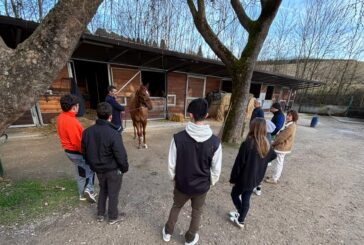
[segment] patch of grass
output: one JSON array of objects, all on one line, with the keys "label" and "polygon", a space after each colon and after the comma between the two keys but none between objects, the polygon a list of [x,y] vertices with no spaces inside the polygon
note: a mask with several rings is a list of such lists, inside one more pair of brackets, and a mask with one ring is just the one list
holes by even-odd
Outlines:
[{"label": "patch of grass", "polygon": [[35,180],[24,180],[8,183],[4,182],[0,183],[0,225],[11,225],[17,223],[24,223],[32,219],[43,217],[52,213],[62,211],[68,210],[78,204],[77,188],[76,185],[75,180],[65,179],[59,179],[46,182],[47,181]]}]

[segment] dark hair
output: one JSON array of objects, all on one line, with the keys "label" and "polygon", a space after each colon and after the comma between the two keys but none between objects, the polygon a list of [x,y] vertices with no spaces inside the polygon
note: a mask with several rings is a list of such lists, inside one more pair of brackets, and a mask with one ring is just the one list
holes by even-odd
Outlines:
[{"label": "dark hair", "polygon": [[292,121],[294,122],[298,121],[299,115],[298,117],[298,113],[294,110],[290,110],[287,112],[287,116],[289,113],[292,117]]},{"label": "dark hair", "polygon": [[276,109],[281,110],[281,106],[280,103],[276,102],[272,104],[271,108],[275,108]]},{"label": "dark hair", "polygon": [[112,114],[112,108],[110,104],[106,102],[102,102],[97,105],[97,110],[96,110],[98,118],[100,119],[107,120]]},{"label": "dark hair", "polygon": [[188,114],[189,113],[192,113],[193,116],[195,121],[200,121],[204,120],[207,114],[208,110],[208,101],[202,98],[198,98],[191,101],[187,109]]},{"label": "dark hair", "polygon": [[77,96],[69,94],[65,94],[67,95],[62,96],[60,100],[60,104],[62,109],[62,111],[67,112],[71,110],[72,106],[79,104],[79,100]]},{"label": "dark hair", "polygon": [[114,89],[116,89],[116,87],[112,85],[108,86],[108,92],[110,92]]}]

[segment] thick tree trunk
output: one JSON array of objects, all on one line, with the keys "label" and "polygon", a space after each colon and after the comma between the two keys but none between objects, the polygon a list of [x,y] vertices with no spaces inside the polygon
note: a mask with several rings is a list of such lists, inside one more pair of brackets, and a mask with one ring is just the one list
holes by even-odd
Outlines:
[{"label": "thick tree trunk", "polygon": [[246,114],[246,109],[248,101],[249,95],[251,74],[248,72],[243,70],[232,75],[233,91],[231,98],[230,105],[227,118],[226,119],[223,130],[222,139],[223,142],[236,143],[240,143],[242,140],[242,136],[244,121]]},{"label": "thick tree trunk", "polygon": [[260,0],[262,9],[259,18],[255,20],[249,18],[239,0],[231,0],[231,5],[241,25],[249,33],[248,42],[238,60],[229,49],[225,46],[214,32],[208,23],[206,16],[205,5],[205,0],[197,0],[197,9],[194,0],[187,0],[188,5],[194,20],[195,25],[198,30],[204,39],[215,53],[226,66],[232,78],[233,84],[233,90],[229,109],[229,113],[225,121],[222,138],[223,142],[240,143],[243,133],[243,128],[249,94],[251,80],[256,60],[268,33],[271,24],[278,10],[281,0]]},{"label": "thick tree trunk", "polygon": [[34,105],[40,95],[44,94],[61,69],[62,69],[72,54],[80,37],[91,19],[96,12],[102,0],[60,0],[44,19],[32,35],[14,50],[7,47],[0,37],[0,133],[2,133],[6,128]]}]

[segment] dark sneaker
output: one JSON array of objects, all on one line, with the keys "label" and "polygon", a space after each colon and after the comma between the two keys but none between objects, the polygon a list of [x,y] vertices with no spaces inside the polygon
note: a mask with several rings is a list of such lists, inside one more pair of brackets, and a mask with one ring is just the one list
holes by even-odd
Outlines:
[{"label": "dark sneaker", "polygon": [[199,234],[197,233],[196,233],[193,241],[189,242],[185,242],[185,245],[194,245],[198,242],[199,238]]},{"label": "dark sneaker", "polygon": [[124,220],[122,218],[119,218],[115,219],[110,219],[108,223],[111,225],[113,225],[121,222]]},{"label": "dark sneaker", "polygon": [[103,222],[104,220],[104,216],[102,215],[98,215],[97,218],[97,222]]},{"label": "dark sneaker", "polygon": [[95,192],[91,191],[90,191],[86,189],[84,192],[84,196],[86,197],[88,201],[92,203],[96,203],[97,202],[96,198],[97,194]]},{"label": "dark sneaker", "polygon": [[119,214],[118,218],[114,219],[109,219],[109,222],[107,222],[111,225],[119,223],[123,221],[126,215],[124,212],[123,212],[119,213]]}]

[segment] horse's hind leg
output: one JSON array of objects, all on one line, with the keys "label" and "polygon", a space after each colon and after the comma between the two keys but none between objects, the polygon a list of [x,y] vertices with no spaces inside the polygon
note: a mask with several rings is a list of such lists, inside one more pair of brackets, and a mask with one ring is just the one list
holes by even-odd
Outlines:
[{"label": "horse's hind leg", "polygon": [[133,122],[134,135],[134,138],[132,139],[136,139],[136,126]]}]

